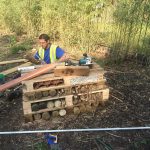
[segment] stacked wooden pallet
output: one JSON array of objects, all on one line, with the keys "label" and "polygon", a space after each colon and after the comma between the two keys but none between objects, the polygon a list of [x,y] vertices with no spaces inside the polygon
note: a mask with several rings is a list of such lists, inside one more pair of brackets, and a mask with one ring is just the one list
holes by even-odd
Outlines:
[{"label": "stacked wooden pallet", "polygon": [[[109,97],[109,89],[106,84],[106,80],[104,76],[104,69],[100,68],[96,63],[92,69],[90,69],[88,76],[65,76],[57,76],[57,71],[53,73],[49,74],[46,74],[34,79],[22,82],[23,86],[23,108],[25,120],[27,122],[41,119],[48,120],[52,117],[59,116],[64,116],[68,113],[73,113],[77,115],[84,112],[93,112],[97,107],[100,103],[104,103]],[[59,69],[59,75],[61,75]]]}]

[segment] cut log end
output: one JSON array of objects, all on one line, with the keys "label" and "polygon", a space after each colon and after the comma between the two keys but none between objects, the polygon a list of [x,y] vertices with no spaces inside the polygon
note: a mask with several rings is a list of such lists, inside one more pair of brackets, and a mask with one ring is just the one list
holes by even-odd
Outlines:
[{"label": "cut log end", "polygon": [[67,110],[63,109],[59,111],[59,115],[61,116],[65,116],[66,115],[66,111]]},{"label": "cut log end", "polygon": [[50,115],[49,112],[44,112],[42,115],[42,119],[45,120],[49,120],[50,119]]}]

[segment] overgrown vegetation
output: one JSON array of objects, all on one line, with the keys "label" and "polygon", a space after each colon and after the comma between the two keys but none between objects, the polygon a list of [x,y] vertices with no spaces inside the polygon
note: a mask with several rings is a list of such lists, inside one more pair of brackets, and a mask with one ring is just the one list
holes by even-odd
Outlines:
[{"label": "overgrown vegetation", "polygon": [[150,21],[150,5],[149,0],[118,0],[114,1],[106,0],[45,0],[42,1],[38,0],[26,0],[22,1],[16,0],[1,0],[0,5],[0,16],[1,26],[6,29],[16,33],[18,35],[26,34],[29,37],[33,37],[37,36],[41,33],[48,33],[51,37],[51,39],[55,42],[59,41],[59,45],[61,45],[65,47],[71,51],[85,51],[89,52],[95,49],[95,45],[105,45],[111,48],[111,55],[114,60],[119,60],[123,59],[128,55],[135,55],[135,53],[138,53],[150,56],[149,44],[150,38],[150,29],[149,25]]},{"label": "overgrown vegetation", "polygon": [[33,40],[29,38],[27,39],[23,39],[22,42],[18,43],[17,42],[16,36],[13,35],[9,37],[10,39],[10,50],[12,54],[21,53],[24,51],[26,51],[32,49],[32,46],[34,42]]}]

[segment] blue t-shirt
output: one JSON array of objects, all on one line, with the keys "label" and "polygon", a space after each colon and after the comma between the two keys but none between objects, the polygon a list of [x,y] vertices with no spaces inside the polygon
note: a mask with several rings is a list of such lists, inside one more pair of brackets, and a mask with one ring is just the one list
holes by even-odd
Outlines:
[{"label": "blue t-shirt", "polygon": [[[50,48],[47,48],[44,53],[44,62],[47,62],[45,63],[50,64],[51,63],[50,58]],[[56,50],[56,57],[57,59],[61,58],[64,54],[64,50],[59,47],[57,47]],[[36,54],[34,56],[35,59],[39,60],[40,57],[37,51]]]}]

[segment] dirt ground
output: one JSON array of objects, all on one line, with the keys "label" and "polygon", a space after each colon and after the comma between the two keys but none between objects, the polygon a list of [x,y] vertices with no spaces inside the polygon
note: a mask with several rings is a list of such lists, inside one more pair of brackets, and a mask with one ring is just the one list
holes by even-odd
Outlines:
[{"label": "dirt ground", "polygon": [[[97,110],[93,113],[89,113],[81,114],[77,116],[69,114],[64,117],[52,118],[48,121],[35,121],[32,123],[24,123],[23,113],[22,106],[22,99],[21,95],[17,95],[13,100],[13,98],[9,100],[2,96],[0,99],[0,131],[15,131],[36,130],[53,129],[96,128],[102,128],[125,127],[143,127],[150,126],[150,67],[143,66],[132,61],[127,61],[117,65],[113,64],[105,66],[107,83],[110,88],[110,98],[104,106],[98,106]],[[0,135],[0,149],[5,150],[31,150],[38,149],[44,150],[48,149],[69,150],[129,150],[150,150],[150,130],[128,130],[126,131],[110,131],[88,132],[76,132],[60,133],[56,133],[58,137],[58,144],[50,148],[49,149],[47,145],[43,134],[32,134],[10,135]],[[6,45],[2,38],[0,41],[1,46],[0,51],[3,45],[2,41]]]}]

